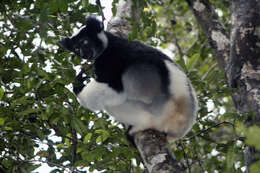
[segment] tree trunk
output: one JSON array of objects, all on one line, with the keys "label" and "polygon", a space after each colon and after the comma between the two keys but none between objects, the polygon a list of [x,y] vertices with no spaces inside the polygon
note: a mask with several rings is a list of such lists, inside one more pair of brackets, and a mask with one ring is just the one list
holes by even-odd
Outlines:
[{"label": "tree trunk", "polygon": [[[237,109],[241,113],[255,112],[253,113],[255,114],[248,118],[246,124],[255,124],[260,121],[260,0],[232,0],[232,15],[231,46],[231,54],[230,69],[229,73],[230,79],[229,79],[231,87],[237,88],[236,92],[233,95],[233,99]],[[247,168],[248,173],[250,165],[259,159],[255,156],[260,153],[255,149],[251,147],[247,147],[245,151],[245,156]]]},{"label": "tree trunk", "polygon": [[[228,80],[228,84],[230,87],[235,89],[232,96],[236,108],[240,114],[252,112],[254,113],[246,122],[246,124],[254,124],[260,121],[260,0],[234,0],[230,1],[232,14],[231,19],[231,32],[230,37],[226,31],[222,24],[217,20],[217,16],[213,7],[208,0],[198,1],[200,0],[186,0],[193,12],[195,17],[205,33],[212,48],[217,61],[220,67],[224,69]],[[254,148],[248,146],[245,152],[245,156],[247,168],[247,172],[249,172],[249,168],[251,164],[258,160],[255,154],[260,153]]]},{"label": "tree trunk", "polygon": [[[147,131],[138,132],[134,137],[135,143],[139,151],[145,165],[149,173],[181,173],[185,171],[180,167],[171,150],[168,141],[167,143],[166,135],[157,131],[153,130],[145,130]],[[141,5],[140,6],[141,1],[134,1],[135,3],[133,5],[131,0],[126,0],[128,1],[120,0],[117,9],[117,13],[108,23],[108,31],[109,31],[117,35],[122,37],[127,38],[132,28],[132,23],[126,18],[132,18],[132,21],[139,21],[141,17],[138,17],[143,9]]]}]

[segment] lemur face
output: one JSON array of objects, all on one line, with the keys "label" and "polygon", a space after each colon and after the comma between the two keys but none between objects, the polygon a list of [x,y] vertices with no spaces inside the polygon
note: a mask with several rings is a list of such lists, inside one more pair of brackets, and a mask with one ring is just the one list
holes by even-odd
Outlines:
[{"label": "lemur face", "polygon": [[107,38],[103,29],[104,29],[103,25],[100,21],[95,18],[88,17],[86,21],[86,26],[84,26],[80,29],[78,33],[74,34],[72,37],[68,37],[63,39],[59,42],[61,46],[65,49],[74,53],[79,57],[85,59],[90,59],[88,60],[94,59],[101,55],[107,46]]}]

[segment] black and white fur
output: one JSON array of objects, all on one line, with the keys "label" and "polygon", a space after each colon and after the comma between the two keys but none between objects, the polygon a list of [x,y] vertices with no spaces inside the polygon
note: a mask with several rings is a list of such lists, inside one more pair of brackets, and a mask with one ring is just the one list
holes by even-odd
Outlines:
[{"label": "black and white fur", "polygon": [[74,85],[74,91],[83,107],[87,108],[93,111],[99,110],[103,110],[112,116],[117,120],[132,127],[130,134],[147,129],[155,129],[166,133],[171,139],[175,140],[184,136],[191,128],[195,122],[197,111],[197,99],[193,88],[190,82],[182,70],[167,56],[160,51],[137,41],[130,41],[116,36],[104,30],[102,23],[94,17],[88,17],[86,21],[86,25],[75,35],[69,38],[65,38],[60,42],[63,48],[73,52],[80,57],[94,60],[94,71],[96,78],[85,86],[83,83],[82,76],[78,76],[78,85]]}]

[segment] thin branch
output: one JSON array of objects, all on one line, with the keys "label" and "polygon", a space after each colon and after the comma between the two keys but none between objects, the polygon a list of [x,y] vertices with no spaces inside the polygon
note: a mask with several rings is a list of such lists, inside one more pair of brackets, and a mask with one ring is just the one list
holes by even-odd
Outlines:
[{"label": "thin branch", "polygon": [[96,0],[96,3],[99,9],[100,13],[102,17],[102,22],[104,25],[105,18],[102,7],[100,0]]},{"label": "thin branch", "polygon": [[173,38],[173,39],[175,46],[176,46],[181,58],[183,59],[184,54],[185,55],[178,41],[178,39],[176,35],[174,33]]},{"label": "thin branch", "polygon": [[201,160],[198,155],[198,151],[196,150],[195,149],[195,154],[196,156],[194,157],[198,158],[194,160],[197,162],[198,162],[199,166],[202,170],[202,172],[205,172],[205,167],[204,169],[203,163],[200,163],[205,161],[201,161]]},{"label": "thin branch", "polygon": [[[34,160],[24,161],[27,162],[31,163],[36,162],[47,163],[48,165],[52,165],[57,167],[61,169],[65,172],[66,172],[70,173],[69,168],[66,167],[62,165],[45,160],[47,161],[45,161],[40,159],[38,160]],[[75,173],[78,172],[77,170]]]},{"label": "thin branch", "polygon": [[72,130],[72,145],[73,151],[72,156],[72,160],[71,165],[72,163],[71,172],[74,173],[75,171],[75,166],[76,168],[75,164],[77,159],[77,135],[75,130],[74,129],[70,129]]},{"label": "thin branch", "polygon": [[189,48],[186,48],[183,52],[185,55],[196,45],[199,39],[199,31],[197,31],[196,34],[196,39]]},{"label": "thin branch", "polygon": [[217,124],[210,127],[206,129],[202,130],[196,134],[186,139],[183,140],[188,141],[193,138],[200,135],[200,134],[205,133],[212,129],[213,128],[215,128],[222,125],[222,124],[226,124],[231,125],[234,130],[235,126],[233,123],[225,121],[222,122]]},{"label": "thin branch", "polygon": [[182,150],[184,154],[184,159],[186,163],[188,168],[188,172],[191,173],[191,165],[189,161],[189,157],[188,159],[187,155],[185,151],[185,148],[182,142],[179,143]]},{"label": "thin branch", "polygon": [[216,68],[218,64],[216,63],[214,64],[210,67],[210,68],[202,77],[202,81],[204,81],[212,71]]}]

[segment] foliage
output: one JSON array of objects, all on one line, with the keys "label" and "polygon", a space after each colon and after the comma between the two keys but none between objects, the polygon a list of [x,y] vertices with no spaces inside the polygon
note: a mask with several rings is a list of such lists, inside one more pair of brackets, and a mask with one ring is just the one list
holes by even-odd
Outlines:
[{"label": "foliage", "polygon": [[[128,143],[122,130],[105,115],[100,113],[98,117],[94,114],[80,107],[75,97],[70,90],[70,85],[76,74],[74,66],[80,65],[81,60],[60,49],[57,44],[61,37],[72,33],[72,28],[79,28],[80,23],[84,23],[84,19],[87,12],[96,12],[98,8],[94,5],[86,4],[86,1],[57,1],[6,1],[1,6],[1,33],[0,37],[1,47],[1,64],[0,71],[1,75],[0,106],[0,149],[1,153],[0,162],[0,166],[8,172],[30,172],[40,165],[35,161],[46,162],[50,166],[54,166],[58,168],[53,172],[63,172],[65,168],[77,167],[78,173],[81,167],[88,167],[92,170],[107,170],[107,172],[117,172],[114,170],[126,170],[130,169],[131,158],[135,158],[136,152]],[[60,138],[52,138],[52,136],[57,136]]]},{"label": "foliage", "polygon": [[[140,172],[140,160],[136,151],[126,139],[122,128],[105,114],[101,112],[93,113],[80,107],[75,97],[70,90],[72,82],[76,74],[75,67],[82,64],[81,60],[73,55],[61,49],[57,44],[62,36],[70,36],[73,32],[73,28],[79,28],[84,22],[86,15],[93,13],[98,13],[98,7],[86,0],[50,0],[28,1],[24,0],[14,1],[3,0],[0,6],[0,119],[0,172],[31,172],[44,163],[55,168],[52,172],[63,172],[67,170],[84,173],[83,168],[89,168],[89,170],[103,170],[107,172],[135,172]],[[246,116],[237,114],[230,98],[232,91],[227,86],[223,71],[218,68],[210,48],[204,35],[197,25],[187,4],[183,0],[169,1],[164,4],[156,0],[147,0],[143,2],[144,10],[141,15],[141,23],[135,23],[129,39],[137,39],[154,46],[158,46],[171,50],[171,55],[187,74],[192,82],[197,92],[200,103],[198,121],[191,132],[182,140],[177,141],[173,147],[175,155],[188,168],[186,172],[241,172],[245,164],[243,158],[244,140],[236,132],[237,124],[244,120]],[[229,11],[226,0],[219,1],[215,0],[214,3],[222,13],[220,19],[229,27]],[[247,143],[259,146],[256,142],[254,133],[249,133]],[[132,161],[135,157],[137,161],[137,166],[133,166]],[[116,7],[111,10],[116,14]],[[253,129],[254,132],[260,129]]]}]

